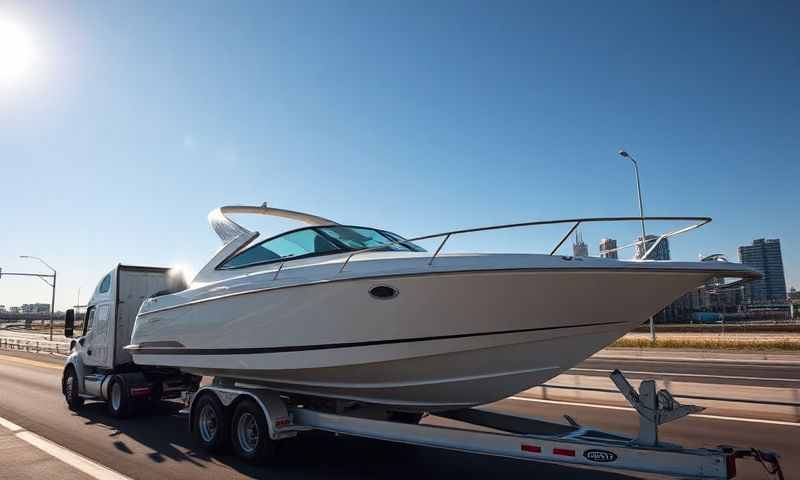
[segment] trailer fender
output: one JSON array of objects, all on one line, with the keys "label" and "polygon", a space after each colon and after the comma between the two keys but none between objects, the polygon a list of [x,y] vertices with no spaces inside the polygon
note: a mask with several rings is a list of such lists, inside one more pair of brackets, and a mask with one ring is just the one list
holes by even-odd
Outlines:
[{"label": "trailer fender", "polygon": [[211,394],[215,395],[225,408],[230,411],[231,407],[243,398],[253,399],[261,408],[266,418],[270,439],[275,440],[296,436],[298,429],[294,427],[286,405],[277,393],[259,389],[230,388],[211,385],[207,385],[198,390],[193,398],[190,410],[190,425],[194,425],[195,407],[195,400],[201,396]]}]

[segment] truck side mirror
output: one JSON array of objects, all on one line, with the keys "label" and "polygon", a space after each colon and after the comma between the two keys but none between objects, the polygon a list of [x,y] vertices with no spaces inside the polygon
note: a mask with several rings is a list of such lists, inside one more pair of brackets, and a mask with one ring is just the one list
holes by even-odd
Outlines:
[{"label": "truck side mirror", "polygon": [[74,309],[68,309],[65,314],[64,335],[67,338],[72,338],[74,333],[75,312]]}]

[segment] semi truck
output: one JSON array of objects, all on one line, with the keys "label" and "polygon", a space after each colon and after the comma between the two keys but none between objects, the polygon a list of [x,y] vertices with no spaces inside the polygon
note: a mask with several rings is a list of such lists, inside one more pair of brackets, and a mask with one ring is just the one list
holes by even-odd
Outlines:
[{"label": "semi truck", "polygon": [[188,285],[180,271],[168,268],[133,266],[120,264],[104,276],[98,283],[88,303],[84,321],[79,332],[75,332],[75,310],[66,311],[65,336],[72,339],[70,343],[70,354],[66,360],[62,378],[62,390],[69,409],[79,410],[87,399],[105,401],[112,416],[120,418],[129,416],[139,409],[150,407],[161,400],[184,396],[198,388],[200,377],[185,374],[174,368],[139,366],[134,363],[130,354],[124,348],[129,342],[138,310],[145,299],[185,289]]}]

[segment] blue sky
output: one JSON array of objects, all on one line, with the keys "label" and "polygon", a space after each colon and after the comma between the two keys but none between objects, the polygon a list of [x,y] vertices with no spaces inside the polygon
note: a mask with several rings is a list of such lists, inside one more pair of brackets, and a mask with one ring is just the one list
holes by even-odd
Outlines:
[{"label": "blue sky", "polygon": [[[800,30],[795,27],[800,8],[796,2],[242,2],[69,2],[13,1],[0,4],[0,17],[24,25],[36,46],[36,61],[24,81],[0,88],[0,214],[0,266],[7,272],[40,268],[18,255],[40,255],[59,270],[58,308],[74,304],[81,287],[84,301],[102,273],[117,263],[202,266],[219,244],[204,218],[217,205],[268,201],[272,206],[309,211],[342,222],[380,226],[411,236],[456,228],[550,218],[638,214],[632,166],[615,154],[623,146],[640,160],[646,213],[653,215],[709,215],[715,221],[700,231],[672,240],[673,258],[696,259],[699,253],[723,252],[736,259],[736,247],[761,237],[781,238],[788,283],[800,287],[798,192],[800,137]],[[481,236],[452,245],[487,250],[541,251],[558,239],[559,230]],[[37,279],[0,278],[0,305],[49,301],[49,289]],[[637,228],[609,225],[583,231],[592,253],[603,235],[631,241]],[[261,223],[259,229],[268,234],[283,225]]]}]

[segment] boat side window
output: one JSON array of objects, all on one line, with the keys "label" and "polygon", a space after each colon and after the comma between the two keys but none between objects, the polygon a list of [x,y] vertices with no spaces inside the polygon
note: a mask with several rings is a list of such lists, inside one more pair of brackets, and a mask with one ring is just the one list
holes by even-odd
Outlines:
[{"label": "boat side window", "polygon": [[311,228],[295,231],[267,240],[248,249],[233,257],[223,264],[221,268],[238,268],[292,258],[296,258],[340,251],[341,249],[326,238]]}]

